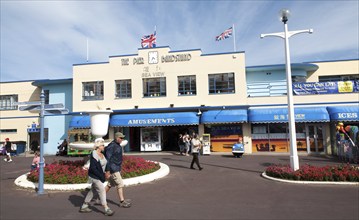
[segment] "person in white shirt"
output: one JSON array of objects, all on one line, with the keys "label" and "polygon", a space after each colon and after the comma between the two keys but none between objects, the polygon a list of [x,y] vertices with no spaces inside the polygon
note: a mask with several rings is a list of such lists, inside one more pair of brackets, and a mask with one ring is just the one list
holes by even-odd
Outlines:
[{"label": "person in white shirt", "polygon": [[193,158],[191,164],[190,169],[195,169],[194,166],[194,164],[195,162],[198,167],[200,171],[201,170],[204,168],[200,166],[199,159],[199,152],[201,148],[201,143],[199,139],[197,134],[195,134],[192,139],[191,141],[192,145],[192,152]]}]

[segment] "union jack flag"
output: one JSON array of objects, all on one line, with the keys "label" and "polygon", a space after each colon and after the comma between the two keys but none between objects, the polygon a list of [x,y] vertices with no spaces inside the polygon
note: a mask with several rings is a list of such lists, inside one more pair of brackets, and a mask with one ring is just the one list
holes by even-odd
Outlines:
[{"label": "union jack flag", "polygon": [[227,29],[224,31],[224,32],[217,36],[216,36],[215,40],[218,41],[223,40],[230,37],[231,35],[232,37],[233,28],[231,27]]},{"label": "union jack flag", "polygon": [[141,44],[142,48],[152,48],[156,47],[156,32],[155,30],[154,34],[148,35],[143,36],[141,39]]}]

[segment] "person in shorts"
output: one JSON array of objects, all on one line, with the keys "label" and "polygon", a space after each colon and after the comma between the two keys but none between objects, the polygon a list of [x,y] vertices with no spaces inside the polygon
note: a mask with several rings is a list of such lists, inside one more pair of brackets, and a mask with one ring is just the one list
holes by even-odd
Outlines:
[{"label": "person in shorts", "polygon": [[121,141],[122,142],[124,137],[125,137],[121,132],[117,132],[116,134],[115,132],[115,138],[105,149],[105,156],[108,162],[105,169],[106,173],[106,176],[110,178],[106,187],[106,192],[108,192],[109,191],[111,187],[116,187],[117,191],[120,201],[120,206],[126,208],[132,207],[131,206],[130,200],[125,199],[124,196],[123,189],[124,185],[123,180],[121,176],[121,170],[123,158],[123,149],[121,145]]}]

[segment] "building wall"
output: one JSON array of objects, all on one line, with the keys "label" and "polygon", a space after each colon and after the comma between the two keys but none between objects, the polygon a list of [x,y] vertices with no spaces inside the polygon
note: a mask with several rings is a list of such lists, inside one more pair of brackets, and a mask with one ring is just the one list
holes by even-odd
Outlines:
[{"label": "building wall", "polygon": [[[0,142],[3,142],[5,138],[9,138],[11,142],[12,141],[27,141],[28,137],[27,128],[31,126],[32,123],[39,124],[39,114],[35,112],[24,111],[20,111],[18,109],[14,110],[0,110],[0,129],[17,129],[17,132],[13,133],[0,133]],[[18,94],[18,102],[40,101],[40,89],[32,85],[32,81],[20,81],[16,82],[2,82],[0,86],[0,95],[11,95]]]},{"label": "building wall", "polygon": [[350,75],[359,74],[359,60],[345,60],[341,61],[329,61],[312,63],[319,66],[319,69],[312,74],[309,74],[307,80],[309,82],[318,82],[319,80],[319,76],[323,76],[342,75]]},{"label": "building wall", "polygon": [[[135,55],[111,57],[108,63],[81,65],[74,65],[73,70],[73,111],[82,111],[101,108],[122,109],[133,109],[135,105],[139,108],[159,108],[168,107],[172,104],[177,107],[199,106],[203,104],[207,106],[236,105],[246,103],[245,68],[244,53],[234,53],[215,55],[203,55],[200,50],[173,52],[167,47],[163,48],[142,49]],[[235,72],[235,94],[208,94],[208,74],[222,73]],[[142,90],[142,79],[156,76],[161,76],[166,77],[166,85],[167,95],[164,97],[143,97]],[[104,80],[104,100],[88,101],[82,101],[82,82],[96,81],[99,80]],[[178,92],[177,77],[182,75],[196,75],[197,89],[197,95],[189,96],[179,96]],[[132,99],[115,99],[115,80],[132,79]],[[189,61],[173,62],[162,62],[162,57],[170,56],[185,55],[192,57]],[[159,60],[158,64],[148,64],[148,51],[158,51],[159,55]],[[143,59],[143,64],[133,64],[133,59]],[[123,60],[129,60],[129,65],[123,65]]]},{"label": "building wall", "polygon": [[[71,119],[71,116],[62,115],[58,115],[54,116],[49,115],[44,117],[44,122],[45,126],[44,127],[49,129],[48,132],[48,142],[44,144],[44,154],[51,155],[55,155],[58,150],[57,147],[64,139],[67,139],[67,132],[69,127],[69,123]],[[61,103],[65,105],[63,106],[71,111],[72,107],[72,83],[49,84],[42,86],[42,90],[49,90],[49,104],[54,104]]]},{"label": "building wall", "polygon": [[[307,82],[319,82],[319,76],[347,75],[355,75],[359,74],[359,60],[350,60],[346,61],[334,61],[311,63],[318,65],[319,68],[315,71],[307,73]],[[344,93],[340,94],[332,94],[310,95],[294,95],[293,98],[295,104],[325,103],[336,102],[354,102],[359,101],[358,97],[358,93]],[[251,105],[262,105],[265,103],[274,105],[287,104],[287,95],[282,96],[248,97],[246,104]],[[250,82],[261,81],[267,77],[264,73],[267,71],[263,71],[256,73],[251,73],[251,77],[246,77],[252,80]],[[280,71],[275,72],[276,77],[271,80],[281,79],[280,74],[285,80],[285,67]],[[254,75],[259,76],[253,78]]]}]

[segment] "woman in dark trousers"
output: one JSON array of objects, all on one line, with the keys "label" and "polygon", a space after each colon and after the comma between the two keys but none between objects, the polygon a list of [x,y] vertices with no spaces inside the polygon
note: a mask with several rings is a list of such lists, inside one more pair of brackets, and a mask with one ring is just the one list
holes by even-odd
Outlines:
[{"label": "woman in dark trousers", "polygon": [[195,134],[192,139],[191,141],[192,145],[192,153],[193,157],[190,168],[193,169],[195,169],[193,165],[194,165],[195,162],[199,169],[200,170],[204,169],[200,166],[199,159],[199,152],[201,148],[201,143],[199,139],[197,134]]}]

